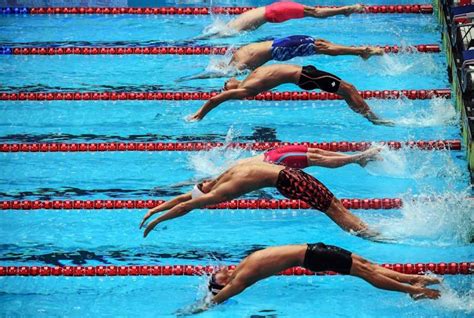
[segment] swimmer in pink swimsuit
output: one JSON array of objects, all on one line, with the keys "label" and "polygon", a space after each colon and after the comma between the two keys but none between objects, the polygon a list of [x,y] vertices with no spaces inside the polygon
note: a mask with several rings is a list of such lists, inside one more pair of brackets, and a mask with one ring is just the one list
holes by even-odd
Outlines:
[{"label": "swimmer in pink swimsuit", "polygon": [[267,22],[274,23],[280,23],[292,19],[298,19],[306,17],[319,18],[325,18],[337,15],[349,15],[356,12],[362,13],[365,9],[364,6],[359,4],[347,6],[343,6],[336,8],[319,8],[300,4],[295,2],[287,1],[283,1],[281,2],[276,2],[264,7],[258,7],[247,11],[241,14],[236,18],[227,23],[227,29],[215,32],[207,33],[194,39],[205,39],[213,37],[220,37],[232,35],[232,32],[237,32],[256,29]]},{"label": "swimmer in pink swimsuit", "polygon": [[267,162],[292,168],[303,169],[312,166],[317,166],[329,168],[338,168],[353,163],[359,164],[361,167],[365,167],[369,161],[382,160],[379,154],[381,149],[376,147],[365,150],[365,151],[349,155],[337,152],[328,151],[316,148],[309,148],[308,146],[300,145],[289,145],[272,149],[254,157],[244,159],[239,162]]}]

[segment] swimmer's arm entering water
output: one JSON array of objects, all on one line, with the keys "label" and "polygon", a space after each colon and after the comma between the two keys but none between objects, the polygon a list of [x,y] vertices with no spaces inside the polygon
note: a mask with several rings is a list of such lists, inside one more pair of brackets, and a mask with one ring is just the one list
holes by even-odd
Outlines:
[{"label": "swimmer's arm entering water", "polygon": [[151,216],[155,214],[163,211],[168,210],[183,202],[185,202],[191,200],[192,196],[191,197],[191,192],[188,192],[188,193],[180,195],[168,201],[164,202],[164,203],[149,210],[145,216],[144,217],[141,223],[139,228],[141,229],[145,223]]},{"label": "swimmer's arm entering water", "polygon": [[224,201],[228,198],[221,195],[221,193],[214,190],[198,198],[185,201],[175,205],[167,213],[163,214],[149,224],[146,228],[144,232],[144,237],[146,237],[149,233],[152,230],[160,223],[165,221],[183,216],[195,209],[219,203]]},{"label": "swimmer's arm entering water", "polygon": [[236,88],[238,89],[233,89],[222,92],[215,96],[210,98],[196,113],[190,116],[189,120],[194,121],[198,121],[204,118],[207,114],[209,112],[213,109],[218,106],[222,103],[229,100],[242,99],[247,97],[257,95],[253,91],[243,88]]},{"label": "swimmer's arm entering water", "polygon": [[237,74],[235,73],[212,72],[203,72],[198,74],[192,75],[184,76],[174,81],[177,82],[181,82],[195,80],[203,79],[216,78],[231,77]]}]

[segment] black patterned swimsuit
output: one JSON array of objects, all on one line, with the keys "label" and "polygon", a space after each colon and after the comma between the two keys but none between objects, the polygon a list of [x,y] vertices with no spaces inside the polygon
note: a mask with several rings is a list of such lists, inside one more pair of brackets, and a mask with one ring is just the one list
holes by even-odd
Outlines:
[{"label": "black patterned swimsuit", "polygon": [[305,202],[315,209],[325,212],[327,211],[334,197],[330,190],[319,181],[317,179],[301,170],[288,167],[280,171],[276,185],[277,190],[283,195],[288,198],[301,200]]}]

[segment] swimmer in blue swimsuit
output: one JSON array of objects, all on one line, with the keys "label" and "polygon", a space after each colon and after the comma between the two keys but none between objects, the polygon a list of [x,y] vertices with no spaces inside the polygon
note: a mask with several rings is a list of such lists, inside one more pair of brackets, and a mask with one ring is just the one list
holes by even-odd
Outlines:
[{"label": "swimmer in blue swimsuit", "polygon": [[272,41],[268,41],[253,43],[242,47],[235,51],[229,63],[222,63],[222,68],[228,70],[221,72],[207,72],[196,75],[184,77],[179,80],[203,79],[207,78],[232,76],[239,72],[246,70],[253,70],[271,60],[282,61],[286,61],[296,57],[308,56],[312,55],[321,54],[334,56],[339,55],[355,55],[367,59],[374,55],[380,55],[384,54],[383,48],[365,46],[355,47],[338,45],[322,39],[314,39],[313,37],[302,35],[295,35],[282,38],[277,38]]}]

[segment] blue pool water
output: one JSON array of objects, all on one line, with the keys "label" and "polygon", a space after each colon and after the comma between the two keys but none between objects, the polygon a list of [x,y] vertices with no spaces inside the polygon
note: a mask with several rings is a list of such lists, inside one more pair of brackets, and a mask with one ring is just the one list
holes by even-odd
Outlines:
[{"label": "blue pool water", "polygon": [[[464,151],[424,151],[405,149],[400,151],[382,150],[383,162],[369,164],[366,169],[352,165],[334,170],[314,167],[306,170],[323,182],[339,197],[361,198],[384,197],[402,197],[407,204],[400,210],[355,211],[363,220],[397,242],[390,245],[371,242],[346,234],[321,213],[312,211],[273,210],[199,211],[160,226],[145,240],[138,226],[146,210],[92,211],[0,211],[0,266],[20,265],[205,264],[236,263],[252,251],[269,246],[320,241],[344,247],[379,263],[453,262],[474,260],[473,237],[474,206],[464,198],[471,195]],[[396,127],[374,126],[353,112],[341,101],[260,102],[256,101],[235,101],[224,104],[199,123],[187,123],[184,118],[201,106],[202,101],[0,102],[0,143],[57,142],[172,141],[356,141],[460,139],[459,119],[451,100],[369,100],[375,112],[398,123]],[[363,15],[314,21],[306,19],[282,24],[265,25],[257,31],[230,38],[196,41],[190,40],[215,20],[207,16],[0,16],[0,46],[42,45],[55,46],[82,45],[238,45],[285,35],[306,34],[349,45],[368,44],[414,45],[440,42],[440,30],[433,15]],[[166,199],[189,190],[191,186],[180,183],[217,174],[237,160],[256,153],[222,148],[208,152],[66,153],[0,153],[0,200],[71,199]],[[415,302],[405,295],[381,291],[354,277],[276,277],[261,282],[226,304],[214,308],[202,317],[470,317],[474,314],[473,276],[445,276],[440,300]],[[204,295],[204,277],[133,277],[49,278],[0,277],[0,316],[57,317],[122,316],[169,317]],[[224,57],[196,56],[132,56],[0,56],[0,91],[181,90],[215,90],[222,87],[223,79],[176,82],[177,78],[212,68]],[[296,64],[313,64],[352,83],[359,89],[432,89],[449,87],[444,53],[387,55],[364,61],[356,57],[336,57],[316,56],[291,60]],[[247,195],[252,198],[281,198],[275,190],[268,189]],[[276,90],[299,90],[295,86],[285,85]],[[260,5],[268,2],[253,1],[247,4]],[[218,16],[223,22],[230,17]],[[419,200],[421,195],[432,200]],[[225,1],[222,5],[238,5]]]}]

